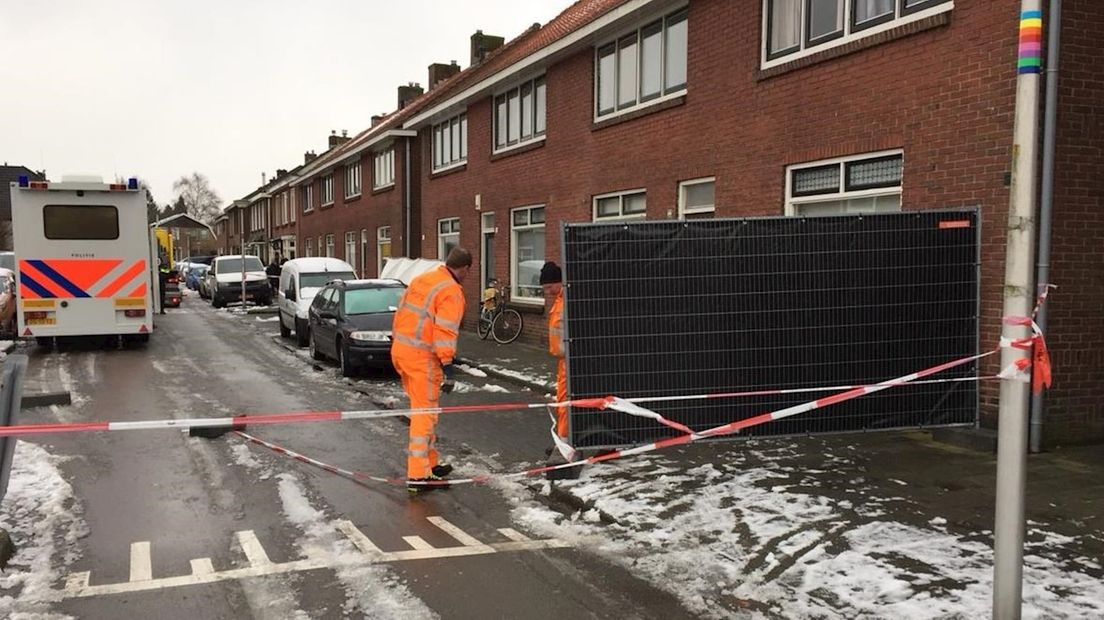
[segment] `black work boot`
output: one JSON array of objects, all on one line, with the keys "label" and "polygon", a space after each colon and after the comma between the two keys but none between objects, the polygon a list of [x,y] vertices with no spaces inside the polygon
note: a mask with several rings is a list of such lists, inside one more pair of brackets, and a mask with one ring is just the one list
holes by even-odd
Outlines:
[{"label": "black work boot", "polygon": [[439,478],[443,478],[451,474],[454,468],[451,464],[446,464],[442,463],[437,465],[433,467],[431,471],[432,475]]}]

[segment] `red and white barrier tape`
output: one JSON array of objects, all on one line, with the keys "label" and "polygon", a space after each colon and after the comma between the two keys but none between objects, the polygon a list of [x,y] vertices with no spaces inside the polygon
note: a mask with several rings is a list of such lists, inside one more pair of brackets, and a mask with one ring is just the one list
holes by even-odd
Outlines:
[{"label": "red and white barrier tape", "polygon": [[[62,433],[175,429],[186,430],[205,428],[238,428],[246,426],[361,420],[428,414],[448,414],[554,408],[571,406],[583,408],[605,409],[614,397],[579,399],[554,403],[507,403],[449,406],[423,409],[390,409],[252,414],[229,417],[141,420],[137,421],[59,423],[0,426],[0,437]],[[825,387],[749,391],[725,393],[619,399],[627,403],[667,402],[807,393],[857,389],[870,386],[831,386]],[[988,380],[995,377],[969,377],[927,381],[913,381],[912,385]],[[683,430],[677,422],[657,418],[660,422],[679,430]]]},{"label": "red and white barrier tape", "polygon": [[[536,476],[548,472],[587,465],[654,451],[677,445],[683,445],[704,439],[737,433],[743,429],[829,406],[887,389],[916,383],[919,379],[996,354],[999,349],[945,363],[917,372],[873,385],[861,386],[827,397],[698,432],[690,432],[679,436],[627,449],[611,451],[583,459],[555,465],[547,465],[512,473],[435,481],[408,481],[404,479],[388,478],[337,468],[271,443],[264,441],[237,430],[238,435],[252,442],[294,459],[355,480],[369,480],[394,484],[407,484],[429,486],[448,486],[486,482],[492,479],[507,479]],[[623,399],[610,397],[604,399],[591,399],[587,402],[598,401],[605,404],[600,409],[612,409],[621,412],[660,420],[673,428],[677,425],[689,431],[685,426],[667,421],[658,414]]]}]

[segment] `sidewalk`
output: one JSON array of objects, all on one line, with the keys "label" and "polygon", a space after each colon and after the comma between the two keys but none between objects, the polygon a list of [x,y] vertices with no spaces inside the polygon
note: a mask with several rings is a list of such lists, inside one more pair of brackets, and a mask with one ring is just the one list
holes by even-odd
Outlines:
[{"label": "sidewalk", "polygon": [[[992,602],[992,547],[996,462],[993,453],[938,441],[927,430],[804,437],[733,439],[699,443],[585,467],[579,480],[530,483],[549,502],[542,508],[529,505],[515,513],[520,522],[541,535],[554,536],[594,550],[677,596],[696,614],[725,617],[988,617]],[[1104,617],[1104,451],[1097,446],[1066,449],[1029,457],[1024,558],[1024,617]],[[461,334],[460,360],[499,378],[545,391],[555,372],[554,359],[542,349],[522,343],[502,345]]]},{"label": "sidewalk", "polygon": [[491,339],[481,340],[473,333],[465,331],[460,334],[456,361],[479,369],[491,376],[516,384],[539,393],[555,394],[556,360],[549,353],[547,349],[518,341],[507,345],[500,345]]}]

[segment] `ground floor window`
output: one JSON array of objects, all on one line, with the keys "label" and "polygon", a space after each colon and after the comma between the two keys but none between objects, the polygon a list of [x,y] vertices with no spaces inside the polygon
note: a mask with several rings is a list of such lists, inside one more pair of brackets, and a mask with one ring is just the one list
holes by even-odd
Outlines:
[{"label": "ground floor window", "polygon": [[511,213],[511,298],[517,301],[531,301],[535,302],[543,300],[543,291],[539,281],[539,275],[545,260],[545,210],[543,205],[515,208]]},{"label": "ground floor window", "polygon": [[646,217],[646,191],[641,189],[595,196],[593,200],[593,215],[595,221],[642,219]]},{"label": "ground floor window", "polygon": [[444,261],[452,249],[459,246],[460,218],[447,218],[438,221],[438,259]]},{"label": "ground floor window", "polygon": [[811,216],[856,213],[898,212],[902,208],[903,155],[902,151],[887,151],[796,165],[787,168],[785,214]]},{"label": "ground floor window", "polygon": [[357,246],[356,231],[349,231],[345,233],[345,261],[350,265],[356,267],[356,250]]},{"label": "ground floor window", "polygon": [[384,226],[377,229],[377,265],[378,273],[382,274],[383,269],[392,255],[391,244],[391,230],[390,226]]},{"label": "ground floor window", "polygon": [[679,184],[678,203],[680,219],[707,219],[715,216],[715,181],[713,177],[684,181]]}]

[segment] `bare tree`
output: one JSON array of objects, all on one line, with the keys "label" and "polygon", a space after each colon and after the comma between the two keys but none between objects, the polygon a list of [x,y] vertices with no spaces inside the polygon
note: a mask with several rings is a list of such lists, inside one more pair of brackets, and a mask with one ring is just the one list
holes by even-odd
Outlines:
[{"label": "bare tree", "polygon": [[191,175],[184,176],[173,183],[173,189],[176,193],[178,202],[182,201],[186,209],[187,214],[205,223],[209,224],[221,214],[221,200],[216,192],[212,189],[206,176],[194,171]]}]

